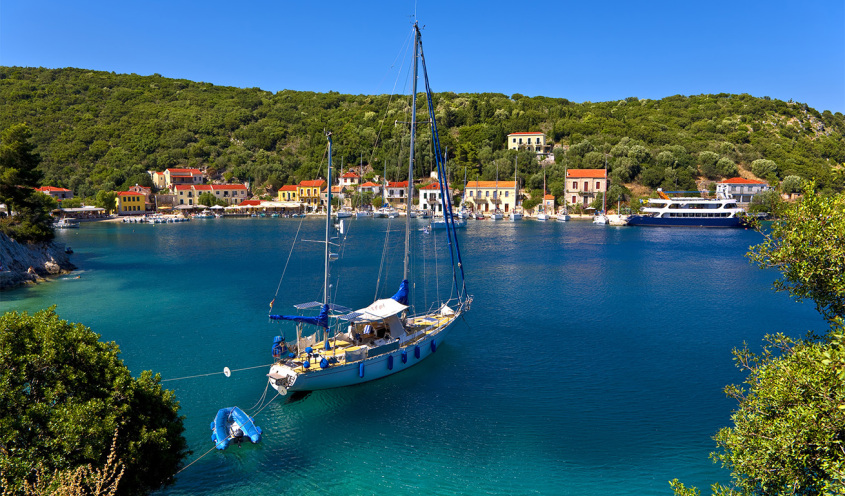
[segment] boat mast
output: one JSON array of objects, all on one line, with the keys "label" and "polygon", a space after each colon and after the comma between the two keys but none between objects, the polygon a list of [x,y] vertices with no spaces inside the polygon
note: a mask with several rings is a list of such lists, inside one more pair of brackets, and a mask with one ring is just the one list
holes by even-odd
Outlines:
[{"label": "boat mast", "polygon": [[323,304],[329,304],[329,277],[330,237],[331,215],[331,202],[332,198],[331,191],[332,187],[331,184],[332,178],[331,174],[332,166],[332,134],[329,130],[326,134],[328,141],[328,166],[327,181],[328,185],[327,190],[327,213],[326,222],[324,272],[324,293]]},{"label": "boat mast", "polygon": [[514,178],[515,176],[514,206],[513,210],[515,211],[517,206],[518,206],[518,177],[517,173],[518,169],[518,155],[515,155],[515,169]]},{"label": "boat mast", "polygon": [[411,122],[410,147],[409,168],[408,176],[407,197],[406,222],[404,263],[403,280],[408,280],[409,264],[410,240],[410,221],[413,192],[413,169],[415,153],[416,113],[416,105],[418,70],[419,38],[420,34],[418,24],[415,23],[414,28],[415,32],[413,62],[412,89],[413,94]]}]

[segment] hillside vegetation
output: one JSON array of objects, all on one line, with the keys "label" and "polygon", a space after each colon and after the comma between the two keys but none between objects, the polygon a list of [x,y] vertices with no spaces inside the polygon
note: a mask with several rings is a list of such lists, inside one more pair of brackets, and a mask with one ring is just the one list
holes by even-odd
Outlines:
[{"label": "hillside vegetation", "polygon": [[[268,189],[324,175],[325,130],[334,131],[335,163],[356,166],[363,162],[365,172],[381,174],[386,167],[389,180],[399,180],[407,166],[408,127],[411,99],[406,95],[350,95],[283,90],[274,94],[257,88],[241,89],[184,80],[73,69],[0,67],[0,130],[25,122],[31,130],[45,184],[70,188],[78,196],[91,197],[101,190],[121,189],[136,183],[147,184],[145,171],[184,166],[206,169],[214,180],[251,181],[255,190]],[[845,186],[842,165],[845,160],[845,117],[840,113],[820,112],[805,105],[742,94],[672,96],[658,100],[641,100],[633,97],[618,101],[576,104],[565,99],[516,95],[439,93],[434,96],[442,146],[447,147],[453,183],[461,186],[465,167],[471,179],[512,178],[516,153],[504,150],[507,133],[540,130],[555,144],[555,163],[545,167],[549,191],[559,195],[563,186],[563,167],[601,168],[606,158],[613,182],[618,185],[692,189],[696,180],[744,175],[778,182],[790,176],[814,180],[821,191],[841,191]],[[531,153],[521,152],[518,159],[520,178],[530,190],[543,188],[543,169]],[[425,125],[420,125],[417,176],[429,174],[431,137]],[[419,110],[418,122],[426,119],[423,108]]]}]

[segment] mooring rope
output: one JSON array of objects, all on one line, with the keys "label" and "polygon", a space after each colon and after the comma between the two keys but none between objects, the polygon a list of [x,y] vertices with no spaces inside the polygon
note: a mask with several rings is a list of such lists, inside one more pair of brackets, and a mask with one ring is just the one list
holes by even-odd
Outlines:
[{"label": "mooring rope", "polygon": [[[164,382],[196,378],[220,374],[225,374],[225,371],[215,372],[211,373],[201,374],[176,378],[167,379],[163,379],[159,382]],[[230,370],[230,372],[235,372],[254,369],[259,368],[272,366],[273,363],[269,364],[256,366]]]}]

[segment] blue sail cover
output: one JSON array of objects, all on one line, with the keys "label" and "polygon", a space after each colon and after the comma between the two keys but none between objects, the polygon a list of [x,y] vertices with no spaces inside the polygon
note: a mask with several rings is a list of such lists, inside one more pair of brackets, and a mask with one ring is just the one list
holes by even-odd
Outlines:
[{"label": "blue sail cover", "polygon": [[293,315],[269,315],[269,318],[275,320],[287,320],[328,328],[328,319],[329,305],[324,304],[319,315],[315,317],[309,317]]},{"label": "blue sail cover", "polygon": [[403,280],[400,285],[400,287],[396,294],[391,297],[394,300],[403,305],[408,305],[408,295],[409,291],[408,289],[409,285],[408,280]]}]

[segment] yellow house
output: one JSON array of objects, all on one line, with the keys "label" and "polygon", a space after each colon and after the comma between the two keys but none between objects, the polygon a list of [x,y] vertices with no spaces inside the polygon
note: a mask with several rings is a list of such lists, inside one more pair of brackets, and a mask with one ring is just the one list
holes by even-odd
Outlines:
[{"label": "yellow house", "polygon": [[515,181],[471,181],[466,184],[464,200],[472,210],[484,212],[493,211],[497,208],[504,213],[511,212],[516,205],[516,192]]},{"label": "yellow house", "polygon": [[541,132],[520,132],[509,134],[507,138],[507,149],[518,150],[523,149],[534,152],[538,155],[547,155],[551,153],[551,143],[547,144],[545,135]]},{"label": "yellow house", "polygon": [[298,189],[297,185],[285,185],[280,188],[278,192],[278,201],[282,201],[295,202],[299,201]]},{"label": "yellow house", "polygon": [[326,184],[325,180],[320,179],[316,180],[311,180],[301,181],[297,188],[297,193],[300,202],[310,206],[315,210],[320,205],[321,193]]},{"label": "yellow house", "polygon": [[145,209],[145,195],[137,192],[117,192],[115,205],[118,215],[135,215],[144,213]]}]

